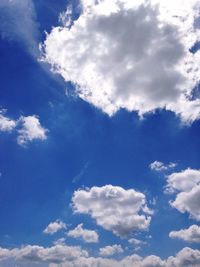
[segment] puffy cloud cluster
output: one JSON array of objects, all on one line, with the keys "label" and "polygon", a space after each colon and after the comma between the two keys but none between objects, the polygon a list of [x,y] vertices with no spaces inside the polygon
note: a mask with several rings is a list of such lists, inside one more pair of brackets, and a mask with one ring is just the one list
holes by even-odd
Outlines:
[{"label": "puffy cloud cluster", "polygon": [[17,120],[10,119],[9,117],[5,116],[6,110],[0,110],[0,132],[10,132],[17,129],[18,127],[17,134],[18,134],[17,139],[17,143],[20,145],[25,145],[29,142],[36,140],[44,140],[47,138],[47,134],[48,130],[42,127],[39,120],[39,117],[35,115],[29,116],[22,116]]},{"label": "puffy cloud cluster", "polygon": [[157,161],[152,162],[149,166],[150,168],[150,169],[158,172],[167,171],[172,169],[176,167],[178,165],[175,163],[171,162],[168,164],[164,164],[163,162]]},{"label": "puffy cloud cluster", "polygon": [[51,234],[51,235],[63,229],[66,229],[66,224],[60,220],[56,220],[55,222],[51,222],[44,230],[43,233],[47,234]]},{"label": "puffy cloud cluster", "polygon": [[134,231],[141,230],[147,230],[149,226],[151,219],[152,211],[147,207],[147,203],[145,195],[132,189],[125,190],[124,188],[110,185],[108,185],[101,187],[93,187],[89,189],[81,189],[74,192],[72,199],[72,206],[75,213],[89,214],[94,220],[95,218],[97,224],[107,230],[111,231],[118,236],[122,237],[127,236]]},{"label": "puffy cloud cluster", "polygon": [[17,122],[13,120],[7,117],[6,117],[4,113],[7,111],[5,110],[1,110],[0,113],[0,131],[6,132],[10,132],[11,131],[15,128],[17,123],[15,123]]},{"label": "puffy cloud cluster", "polygon": [[37,262],[58,263],[69,261],[69,262],[75,260],[80,257],[88,257],[88,252],[84,250],[83,251],[80,247],[61,245],[57,245],[50,247],[45,248],[41,246],[33,245],[28,245],[20,248],[8,249],[0,248],[0,260],[5,260],[11,258],[15,259],[17,261],[24,261]]},{"label": "puffy cloud cluster", "polygon": [[[135,1],[129,0],[82,0],[83,11],[79,18],[72,24],[60,27],[54,27],[43,44],[43,60],[51,64],[54,71],[62,75],[65,80],[74,83],[77,95],[110,115],[112,115],[121,108],[131,111],[136,111],[141,116],[146,113],[159,109],[165,109],[173,112],[181,118],[183,122],[190,123],[200,117],[200,98],[193,99],[193,91],[199,81],[199,72],[200,52],[192,53],[190,49],[199,39],[199,28],[196,22],[199,15],[199,0],[175,0],[152,0],[148,1],[144,0]],[[67,16],[69,20],[69,12]]]},{"label": "puffy cloud cluster", "polygon": [[115,243],[115,245],[103,247],[104,248],[100,248],[99,253],[99,255],[104,257],[113,256],[111,255],[122,253],[124,251],[122,247],[120,246],[122,245],[116,245]]},{"label": "puffy cloud cluster", "polygon": [[200,207],[199,202],[200,204],[200,170],[191,169],[187,169],[180,172],[174,173],[168,176],[167,181],[166,192],[171,193],[176,193],[176,197],[174,201],[171,201],[171,206],[175,208],[181,212],[182,213],[188,212],[190,215],[190,217],[199,221],[200,221]]},{"label": "puffy cloud cluster", "polygon": [[200,251],[191,249],[187,247],[178,252],[176,256],[172,256],[163,261],[159,256],[151,255],[146,257],[142,257],[136,254],[131,255],[123,258],[121,260],[109,259],[101,257],[91,257],[86,250],[84,250],[79,247],[63,245],[57,245],[50,247],[45,248],[45,247],[33,245],[28,245],[23,247],[10,249],[0,248],[0,261],[5,261],[10,259],[14,259],[16,263],[24,262],[28,264],[31,263],[48,263],[50,267],[123,267],[121,266],[128,267],[132,266],[143,267],[196,267],[200,265]]},{"label": "puffy cloud cluster", "polygon": [[97,243],[99,241],[99,237],[96,231],[92,230],[85,229],[83,228],[83,224],[79,224],[75,229],[71,230],[67,233],[68,236],[76,238],[80,238],[87,243]]},{"label": "puffy cloud cluster", "polygon": [[188,242],[200,243],[200,227],[196,225],[193,225],[191,226],[187,229],[182,229],[178,231],[173,231],[169,233],[169,237],[174,238],[180,239]]},{"label": "puffy cloud cluster", "polygon": [[39,119],[37,116],[33,115],[34,116],[28,116],[26,117],[22,116],[19,120],[22,126],[21,129],[18,130],[18,136],[17,140],[18,144],[23,145],[31,141],[36,140],[45,140],[47,137],[46,132],[47,134],[47,130],[41,126]]}]

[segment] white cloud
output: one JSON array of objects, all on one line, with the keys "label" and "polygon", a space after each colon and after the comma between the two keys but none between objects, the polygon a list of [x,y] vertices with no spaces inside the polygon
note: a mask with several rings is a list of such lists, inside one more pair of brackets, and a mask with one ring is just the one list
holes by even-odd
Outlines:
[{"label": "white cloud", "polygon": [[186,247],[187,248],[183,248],[175,257],[170,257],[168,258],[166,266],[169,267],[183,267],[181,266],[188,267],[196,267],[200,266],[200,250],[194,250],[190,248]]},{"label": "white cloud", "polygon": [[182,249],[175,257],[170,257],[165,260],[163,260],[159,257],[154,255],[150,255],[150,256],[144,258],[139,256],[136,254],[131,255],[126,257],[121,260],[108,259],[99,257],[99,258],[90,257],[86,258],[80,258],[73,262],[68,262],[57,265],[58,264],[50,264],[50,266],[48,267],[123,267],[131,267],[129,266],[145,267],[195,267],[199,266],[200,262],[200,252],[199,250],[195,250],[185,247],[187,248]]},{"label": "white cloud", "polygon": [[9,118],[4,115],[6,111],[7,110],[0,110],[0,131],[7,132],[9,132],[13,130],[16,126],[17,125],[16,121],[13,120]]},{"label": "white cloud", "polygon": [[135,238],[132,238],[128,240],[129,243],[133,245],[138,245],[136,246],[140,245],[145,244],[147,243],[143,241]]},{"label": "white cloud", "polygon": [[185,247],[173,257],[172,256],[164,260],[160,259],[158,256],[152,255],[145,257],[144,258],[136,254],[131,255],[125,257],[120,260],[102,258],[102,257],[90,257],[87,251],[83,250],[79,247],[63,245],[57,245],[50,247],[45,248],[41,246],[32,245],[28,245],[20,248],[7,249],[5,248],[0,248],[0,261],[5,261],[10,259],[14,259],[16,264],[22,262],[29,264],[34,263],[49,263],[49,267],[123,267],[121,266],[128,267],[132,266],[143,267],[196,267],[200,265],[200,251]]},{"label": "white cloud", "polygon": [[144,194],[131,189],[126,190],[121,187],[108,185],[101,187],[93,187],[89,189],[81,189],[74,192],[72,200],[72,206],[75,213],[89,214],[92,218],[96,220],[96,223],[104,228],[104,229],[112,231],[115,234],[122,237],[130,234],[134,231],[141,230],[147,230],[150,224],[152,211],[148,210],[146,199]]},{"label": "white cloud", "polygon": [[176,197],[175,200],[170,202],[171,206],[175,208],[181,212],[182,213],[188,212],[190,215],[190,217],[199,221],[200,221],[200,204],[199,206],[200,200],[200,171],[198,170],[191,169],[187,169],[177,173],[172,173],[172,174],[168,176],[167,181],[166,192],[169,193],[176,193]]},{"label": "white cloud", "polygon": [[23,145],[24,145],[29,142],[35,140],[45,140],[47,137],[46,132],[47,134],[47,129],[43,128],[41,125],[38,117],[34,115],[25,117],[24,116],[20,117],[19,121],[22,126],[21,125],[21,129],[18,130],[18,136],[17,140],[18,144]]},{"label": "white cloud", "polygon": [[105,257],[111,256],[115,254],[123,253],[124,251],[122,247],[120,246],[122,245],[118,245],[114,244],[116,245],[108,246],[104,247],[99,249],[99,255]]},{"label": "white cloud", "polygon": [[188,242],[200,243],[200,227],[197,225],[193,225],[191,226],[187,229],[182,229],[178,231],[173,231],[169,233],[169,237],[174,238],[180,239]]},{"label": "white cloud", "polygon": [[22,42],[33,55],[38,54],[38,39],[39,33],[38,28],[38,24],[36,21],[36,14],[34,5],[33,1],[29,0],[0,0],[0,37],[8,39],[8,40]]},{"label": "white cloud", "polygon": [[66,229],[66,224],[60,220],[56,220],[55,222],[51,222],[44,230],[43,233],[47,234],[51,234],[51,235],[63,229]]},{"label": "white cloud", "polygon": [[3,260],[10,258],[13,258],[18,261],[37,262],[59,263],[61,262],[68,261],[72,261],[79,258],[80,257],[88,257],[88,255],[87,251],[83,250],[79,247],[63,245],[57,245],[50,247],[45,248],[41,246],[32,245],[28,245],[20,248],[8,249],[0,248],[0,261]]},{"label": "white cloud", "polygon": [[83,228],[83,224],[79,224],[75,229],[71,230],[67,233],[68,236],[76,238],[80,238],[86,242],[87,243],[97,243],[99,241],[99,237],[96,231],[92,230],[85,229]]},{"label": "white cloud", "polygon": [[[66,81],[72,81],[76,88],[76,93],[83,99],[111,115],[121,108],[131,111],[137,111],[140,116],[156,109],[164,109],[169,110],[180,116],[183,122],[188,123],[200,118],[200,99],[192,99],[193,90],[199,81],[200,71],[199,72],[200,52],[192,54],[189,50],[198,39],[200,30],[195,26],[194,20],[199,16],[198,9],[200,5],[198,0],[178,0],[174,1],[170,0],[152,0],[148,1],[142,0],[137,1],[127,0],[104,0],[100,1],[82,0],[83,12],[71,27],[54,27],[44,42],[44,60],[50,63],[55,71],[61,74]],[[69,18],[69,13],[65,16]]]},{"label": "white cloud", "polygon": [[150,169],[158,172],[167,171],[176,167],[178,165],[175,163],[171,162],[168,164],[164,164],[163,162],[157,161],[152,162],[149,166],[150,168]]},{"label": "white cloud", "polygon": [[189,169],[184,170],[180,172],[175,172],[168,176],[167,181],[166,191],[169,192],[173,193],[177,191],[184,191],[188,192],[189,191],[194,187],[199,184],[200,184],[200,170],[198,170],[187,168]]}]

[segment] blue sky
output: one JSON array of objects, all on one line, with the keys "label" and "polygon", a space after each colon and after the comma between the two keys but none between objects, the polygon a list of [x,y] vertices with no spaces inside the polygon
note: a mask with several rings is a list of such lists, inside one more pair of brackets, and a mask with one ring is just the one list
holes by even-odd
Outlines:
[{"label": "blue sky", "polygon": [[[0,4],[0,56],[1,60],[0,121],[0,207],[1,211],[0,230],[0,266],[45,266],[54,267],[99,266],[103,267],[122,266],[150,267],[157,266],[200,266],[200,211],[199,207],[200,195],[200,165],[199,158],[200,138],[200,102],[198,88],[199,71],[198,66],[199,61],[198,39],[199,29],[197,12],[200,8],[197,1],[187,1],[184,7],[177,9],[180,0],[165,2],[156,9],[154,5],[157,0],[152,0],[148,5],[144,0],[134,4],[127,0],[98,2],[91,1],[15,0],[8,2],[3,0]],[[184,26],[174,18],[174,14],[185,20]]]}]

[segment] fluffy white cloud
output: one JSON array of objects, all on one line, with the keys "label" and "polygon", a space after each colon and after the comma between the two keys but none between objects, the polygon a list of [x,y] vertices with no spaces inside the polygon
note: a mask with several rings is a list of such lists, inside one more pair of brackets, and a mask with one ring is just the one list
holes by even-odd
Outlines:
[{"label": "fluffy white cloud", "polygon": [[37,116],[33,115],[34,116],[28,116],[26,117],[22,116],[19,120],[22,126],[21,127],[18,131],[18,136],[17,140],[18,144],[23,145],[27,143],[28,142],[35,140],[45,140],[47,137],[46,132],[47,134],[47,129],[43,128],[40,123],[39,119]]},{"label": "fluffy white cloud", "polygon": [[133,245],[140,245],[145,244],[147,243],[143,241],[135,238],[132,238],[128,240],[129,243]]},{"label": "fluffy white cloud", "polygon": [[56,220],[55,222],[51,222],[44,230],[43,233],[48,234],[53,234],[63,229],[66,229],[66,224],[60,220]]},{"label": "fluffy white cloud", "polygon": [[[192,99],[193,90],[199,81],[199,72],[200,52],[191,53],[190,49],[199,38],[199,28],[195,26],[195,21],[199,15],[199,1],[195,0],[174,0],[152,0],[148,1],[142,0],[137,1],[127,0],[82,0],[83,12],[72,26],[54,27],[43,44],[44,60],[52,65],[54,71],[60,73],[66,81],[72,81],[75,86],[77,95],[112,116],[120,107],[132,111],[137,111],[140,116],[156,109],[163,109],[170,110],[179,116],[186,124],[200,118],[200,98]],[[69,17],[69,13],[65,16]]]},{"label": "fluffy white cloud", "polygon": [[161,260],[158,256],[152,255],[145,257],[144,258],[136,254],[124,257],[124,258],[120,260],[102,258],[102,257],[90,257],[87,251],[83,250],[79,247],[63,245],[57,245],[50,247],[45,248],[41,246],[32,245],[28,245],[23,247],[10,249],[0,248],[0,261],[5,261],[10,259],[14,259],[16,263],[24,262],[28,264],[35,263],[49,263],[49,267],[123,267],[121,266],[128,267],[132,266],[143,267],[196,267],[200,265],[200,251],[191,249],[187,247],[178,252],[176,256],[167,258],[166,260]]},{"label": "fluffy white cloud", "polygon": [[0,110],[0,131],[7,132],[9,132],[13,130],[16,126],[17,125],[16,121],[13,120],[9,118],[4,115],[6,111],[7,110]]},{"label": "fluffy white cloud", "polygon": [[191,169],[187,169],[180,172],[174,173],[168,176],[167,181],[166,192],[169,193],[175,193],[177,194],[175,200],[170,202],[171,206],[183,213],[187,211],[190,215],[190,217],[199,221],[200,219],[200,204],[199,206],[200,200],[200,171],[198,170]]},{"label": "fluffy white cloud", "polygon": [[115,254],[123,253],[124,250],[123,249],[121,246],[122,245],[116,245],[115,243],[115,245],[103,247],[104,248],[100,248],[99,253],[100,256],[106,257],[111,256]]},{"label": "fluffy white cloud", "polygon": [[128,267],[132,266],[143,267],[192,267],[198,267],[200,263],[200,252],[199,250],[195,250],[185,247],[187,248],[182,249],[175,257],[169,257],[168,259],[164,260],[154,255],[151,255],[147,257],[143,258],[135,254],[130,256],[128,256],[119,261],[112,259],[107,259],[99,257],[100,258],[87,257],[89,258],[80,258],[73,262],[68,262],[57,265],[58,264],[50,264],[50,267],[123,267]]},{"label": "fluffy white cloud", "polygon": [[200,227],[196,225],[194,225],[190,226],[188,229],[184,229],[177,231],[173,231],[169,233],[169,237],[174,238],[180,239],[188,242],[200,243]]},{"label": "fluffy white cloud", "polygon": [[92,230],[85,229],[83,228],[83,224],[79,224],[75,229],[71,230],[67,233],[68,236],[76,238],[80,238],[86,242],[87,243],[97,243],[99,241],[99,237],[96,231]]},{"label": "fluffy white cloud", "polygon": [[196,267],[200,266],[200,250],[194,250],[190,248],[187,247],[183,249],[174,257],[169,257],[166,264],[167,267],[183,267],[181,266],[188,267]]},{"label": "fluffy white cloud", "polygon": [[41,246],[32,245],[28,245],[20,248],[8,249],[0,248],[0,261],[6,259],[13,258],[17,261],[43,262],[54,263],[58,263],[66,261],[72,261],[79,258],[80,257],[88,257],[88,255],[87,251],[83,250],[79,247],[62,245],[57,245],[50,247],[45,248]]},{"label": "fluffy white cloud", "polygon": [[174,168],[178,165],[175,163],[171,162],[168,164],[164,164],[163,162],[157,161],[152,162],[149,166],[151,168],[149,169],[160,172],[169,170]]},{"label": "fluffy white cloud", "polygon": [[36,14],[34,4],[32,0],[0,0],[0,37],[8,39],[8,40],[22,42],[33,55],[38,54],[38,37],[39,33],[38,28],[38,24],[36,21]]},{"label": "fluffy white cloud", "polygon": [[124,188],[110,185],[107,185],[102,187],[93,187],[89,189],[81,189],[74,192],[72,200],[72,206],[75,213],[79,213],[88,214],[95,219],[97,224],[103,227],[104,229],[112,231],[115,234],[122,237],[130,234],[134,231],[141,230],[147,230],[150,224],[152,211],[148,210],[146,199],[144,194],[136,191],[132,189],[125,190]]},{"label": "fluffy white cloud", "polygon": [[48,130],[42,127],[39,120],[39,117],[35,115],[29,116],[21,116],[19,119],[15,120],[9,118],[9,117],[5,116],[6,110],[7,109],[1,109],[0,112],[0,132],[10,132],[14,130],[18,133],[17,139],[17,143],[20,145],[24,145],[28,142],[30,142],[36,140],[44,140],[47,138],[47,134]]}]

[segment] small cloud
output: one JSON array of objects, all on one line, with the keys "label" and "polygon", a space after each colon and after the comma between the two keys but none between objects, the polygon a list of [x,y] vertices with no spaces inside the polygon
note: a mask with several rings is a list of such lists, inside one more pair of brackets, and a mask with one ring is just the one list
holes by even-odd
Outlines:
[{"label": "small cloud", "polygon": [[48,130],[42,127],[41,125],[38,117],[34,115],[30,116],[26,116],[28,117],[21,116],[19,120],[19,122],[22,126],[21,127],[18,131],[17,143],[20,145],[25,145],[25,144],[34,140],[44,140],[47,138],[47,134],[46,136]]},{"label": "small cloud", "polygon": [[136,246],[144,244],[148,244],[146,242],[135,238],[132,238],[127,241],[132,245]]},{"label": "small cloud", "polygon": [[79,224],[75,229],[71,230],[66,234],[69,236],[75,238],[81,238],[84,242],[89,243],[97,243],[99,241],[99,237],[96,231],[92,230],[85,229],[83,228],[83,224]]},{"label": "small cloud", "polygon": [[0,131],[5,132],[10,132],[16,127],[17,123],[16,121],[5,116],[6,111],[7,110],[3,109],[1,110],[0,111]]},{"label": "small cloud", "polygon": [[108,257],[113,255],[116,254],[123,253],[124,251],[122,247],[120,246],[122,245],[115,245],[117,244],[110,246],[106,246],[102,248],[99,249],[99,255],[104,257]]},{"label": "small cloud", "polygon": [[63,229],[66,229],[66,224],[60,220],[56,220],[55,222],[51,222],[44,230],[43,233],[46,234],[50,234],[50,235],[54,234]]},{"label": "small cloud", "polygon": [[168,171],[173,169],[178,165],[175,163],[171,162],[168,164],[164,164],[163,162],[157,161],[153,161],[155,162],[152,162],[149,166],[151,170],[159,172]]}]

